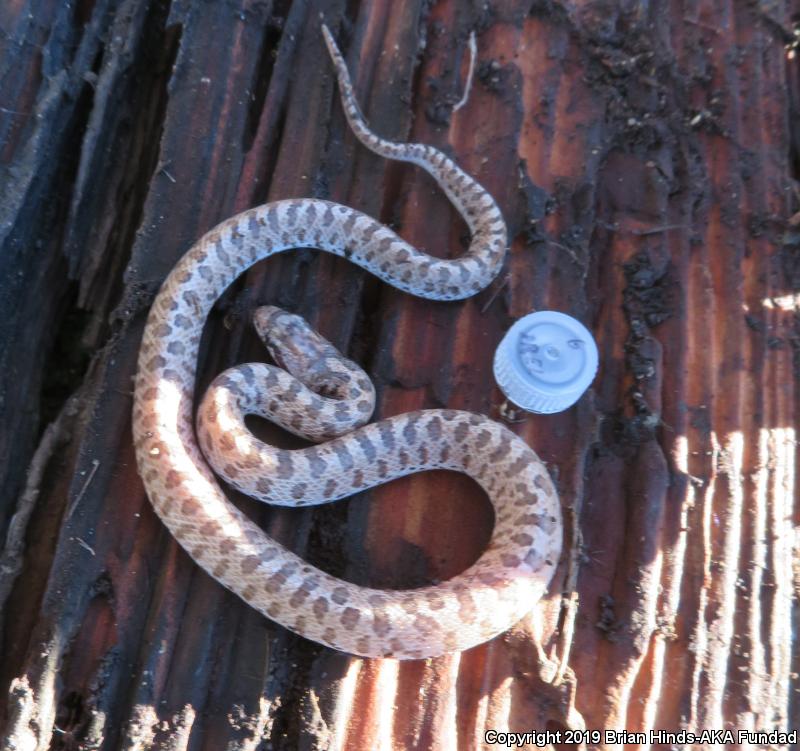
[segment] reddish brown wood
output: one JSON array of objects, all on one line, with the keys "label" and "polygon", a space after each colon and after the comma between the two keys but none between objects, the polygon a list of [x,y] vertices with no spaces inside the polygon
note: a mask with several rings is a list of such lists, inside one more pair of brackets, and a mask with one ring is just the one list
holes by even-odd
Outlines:
[{"label": "reddish brown wood", "polygon": [[[147,0],[85,0],[72,4],[33,0],[0,6],[0,523],[1,691],[8,696],[0,722],[4,748],[472,749],[484,747],[486,730],[792,729],[799,726],[797,684],[797,385],[800,321],[796,7],[782,3],[498,2],[483,4],[320,0],[246,0],[197,4]],[[490,374],[493,350],[511,321],[537,307],[577,315],[596,333],[602,366],[592,389],[575,408],[559,415],[530,417],[513,428],[549,462],[565,512],[565,552],[550,594],[510,634],[461,655],[420,663],[357,660],[303,640],[259,616],[197,569],[152,514],[136,472],[130,440],[131,379],[146,311],[161,280],[192,242],[221,219],[260,202],[293,196],[326,196],[379,217],[434,254],[457,256],[467,230],[429,178],[412,167],[384,162],[358,145],[346,128],[318,28],[321,13],[341,40],[365,112],[376,131],[390,138],[431,143],[451,153],[494,194],[505,213],[512,240],[506,269],[490,288],[465,303],[427,303],[390,288],[345,261],[310,250],[294,251],[260,264],[226,294],[209,321],[200,377],[204,383],[228,364],[265,357],[246,320],[254,305],[271,302],[300,313],[369,370],[379,390],[378,416],[443,405],[496,415],[501,399]],[[428,472],[314,511],[271,510],[238,500],[276,538],[335,575],[375,586],[416,587],[457,573],[478,556],[492,526],[491,508],[471,480]],[[470,31],[479,42],[476,75],[466,106],[453,113],[466,77]]]}]

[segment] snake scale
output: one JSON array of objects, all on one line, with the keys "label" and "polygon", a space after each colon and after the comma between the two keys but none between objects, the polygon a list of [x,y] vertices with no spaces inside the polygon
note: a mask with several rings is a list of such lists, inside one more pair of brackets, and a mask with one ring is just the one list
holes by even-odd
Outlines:
[{"label": "snake scale", "polygon": [[[259,309],[255,322],[283,369],[264,364],[242,365],[219,376],[199,409],[197,439],[193,425],[193,404],[199,344],[206,318],[218,297],[241,273],[260,260],[294,247],[314,247],[349,259],[396,288],[433,300],[461,300],[483,289],[499,271],[506,251],[506,227],[494,199],[448,157],[428,145],[389,143],[369,131],[356,101],[345,63],[326,26],[323,33],[336,70],[342,102],[350,127],[365,146],[383,157],[419,164],[433,176],[470,227],[471,243],[463,257],[450,260],[433,257],[409,245],[387,227],[351,208],[316,199],[283,200],[253,208],[222,222],[196,242],[166,278],[151,307],[140,350],[134,396],[133,427],[138,467],[151,503],[169,530],[199,566],[261,613],[302,636],[344,652],[367,657],[426,658],[466,649],[504,632],[530,611],[547,587],[560,554],[562,534],[560,504],[547,471],[532,449],[507,428],[481,415],[447,409],[416,411],[366,425],[374,403],[374,389],[366,376],[298,318],[271,307]],[[326,574],[277,543],[227,499],[208,462],[229,482],[266,502],[298,506],[332,501],[413,472],[438,468],[468,473],[485,490],[495,508],[495,525],[487,549],[467,571],[433,586],[399,591],[365,588]],[[244,413],[255,413],[283,423],[285,428],[324,443],[304,449],[280,450],[261,444],[244,428]]]}]

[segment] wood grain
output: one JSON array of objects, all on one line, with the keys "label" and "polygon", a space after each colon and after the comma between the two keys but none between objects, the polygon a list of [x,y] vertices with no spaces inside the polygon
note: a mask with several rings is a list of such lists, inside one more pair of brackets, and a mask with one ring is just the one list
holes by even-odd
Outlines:
[{"label": "wood grain", "polygon": [[[788,3],[493,2],[238,0],[216,3],[110,0],[69,4],[29,0],[0,6],[0,497],[2,642],[0,648],[3,748],[483,749],[486,730],[798,728],[797,586],[797,422],[800,285],[796,8]],[[385,137],[431,143],[452,153],[498,199],[513,238],[506,270],[491,288],[462,304],[410,299],[340,259],[303,249],[265,262],[233,286],[207,326],[201,383],[232,363],[265,358],[246,320],[254,305],[272,303],[302,314],[371,372],[379,390],[379,416],[439,405],[494,414],[502,400],[491,379],[491,354],[511,321],[535,308],[558,309],[582,319],[597,337],[602,366],[591,391],[566,414],[531,417],[514,427],[548,462],[559,486],[567,525],[564,558],[548,599],[507,636],[463,654],[423,663],[357,660],[304,641],[265,620],[196,569],[152,514],[136,472],[130,437],[131,379],[147,307],[165,274],[198,236],[225,217],[263,201],[296,196],[328,197],[375,215],[433,254],[456,256],[464,248],[465,228],[428,177],[412,167],[385,163],[359,146],[346,128],[318,27],[320,13],[338,34],[370,124]],[[426,473],[325,508],[292,513],[239,502],[276,537],[331,573],[376,586],[409,587],[453,575],[476,558],[491,529],[491,509],[475,485],[444,473]],[[466,77],[470,31],[479,43],[475,80],[466,105],[454,113]]]}]

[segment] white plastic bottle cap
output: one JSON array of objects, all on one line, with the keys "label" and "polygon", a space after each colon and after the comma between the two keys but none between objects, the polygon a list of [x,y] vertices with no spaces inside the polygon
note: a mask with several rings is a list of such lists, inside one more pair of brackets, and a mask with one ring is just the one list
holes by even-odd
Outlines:
[{"label": "white plastic bottle cap", "polygon": [[598,352],[594,339],[586,327],[573,317],[554,311],[539,311],[525,316],[514,323],[497,348],[494,360],[494,375],[499,386],[510,401],[527,411],[541,413],[553,413],[565,410],[577,401],[594,379],[598,365]]}]

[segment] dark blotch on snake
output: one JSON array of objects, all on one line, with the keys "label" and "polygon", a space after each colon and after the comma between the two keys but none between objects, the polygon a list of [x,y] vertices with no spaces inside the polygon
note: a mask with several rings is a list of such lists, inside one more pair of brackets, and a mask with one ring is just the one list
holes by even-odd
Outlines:
[{"label": "dark blotch on snake", "polygon": [[360,614],[359,611],[351,607],[346,607],[342,613],[340,621],[343,626],[351,629],[356,626],[360,618]]}]

